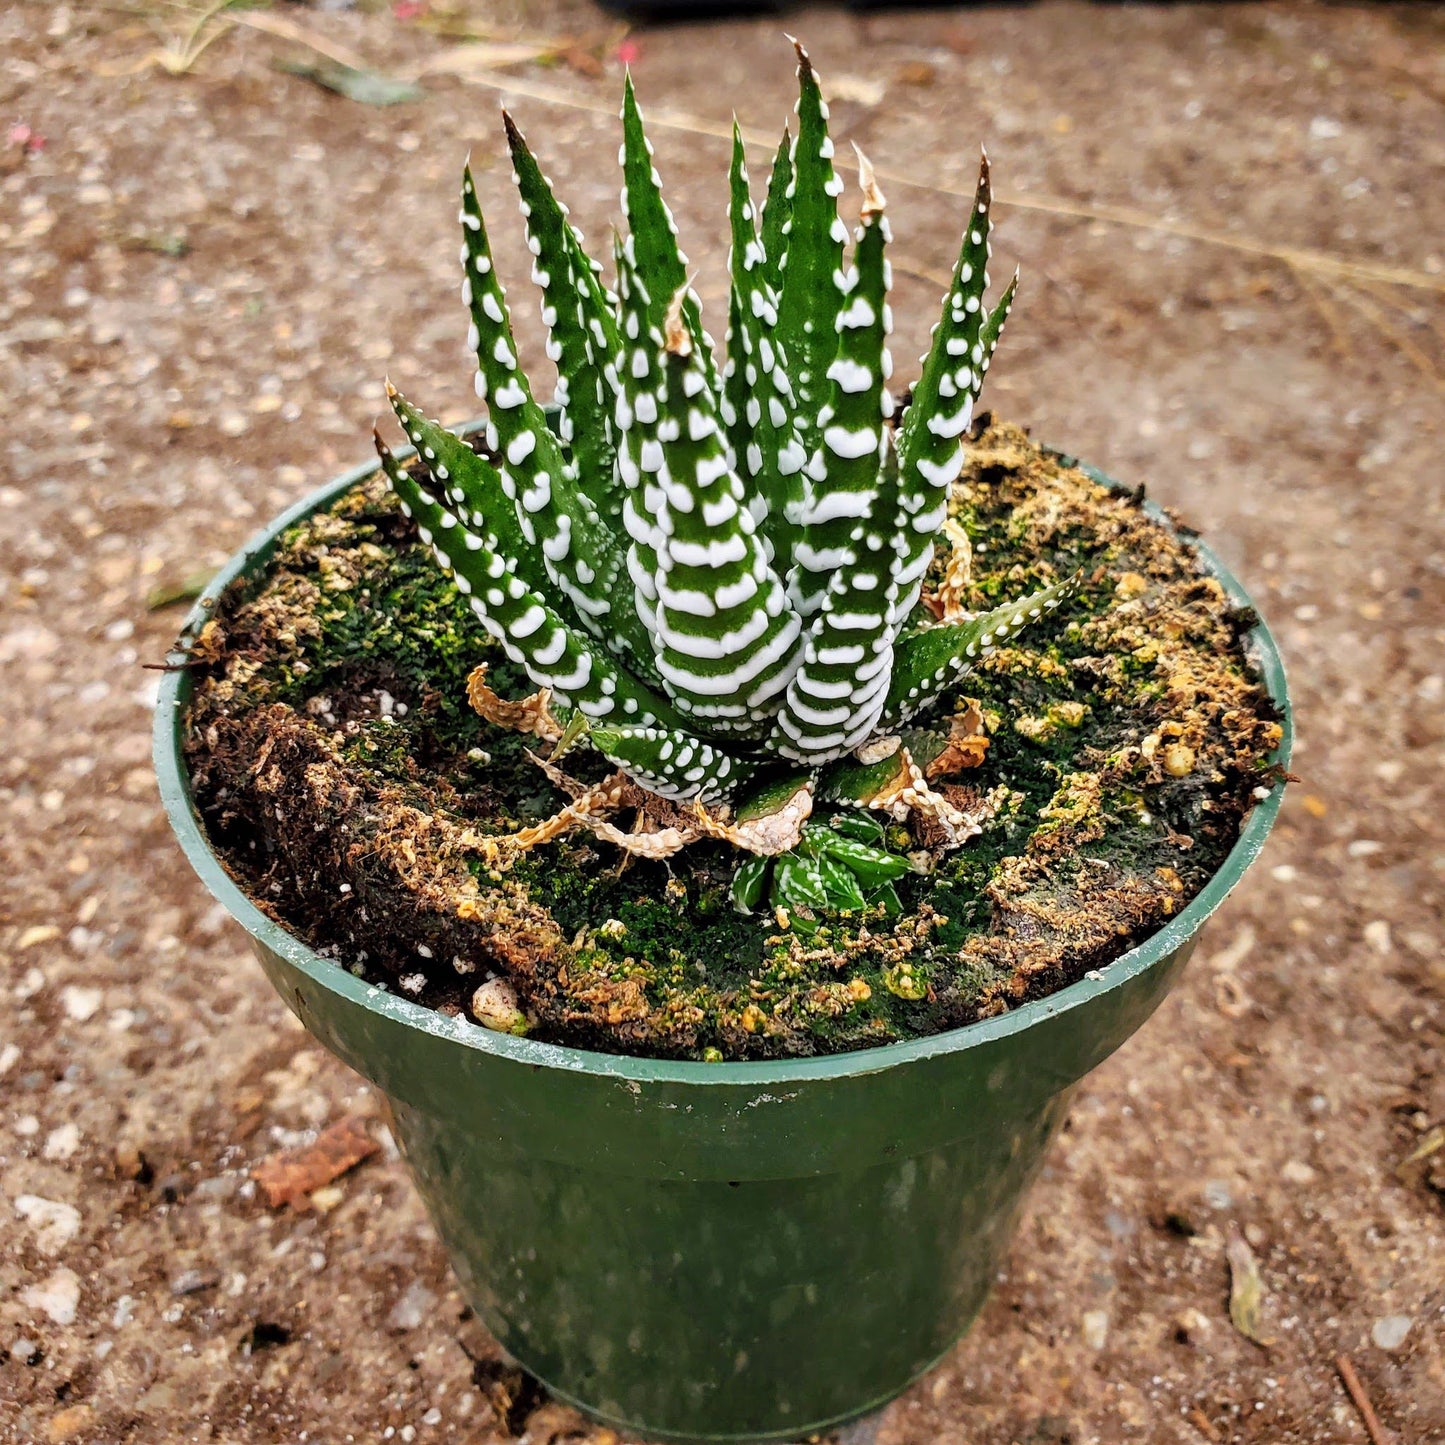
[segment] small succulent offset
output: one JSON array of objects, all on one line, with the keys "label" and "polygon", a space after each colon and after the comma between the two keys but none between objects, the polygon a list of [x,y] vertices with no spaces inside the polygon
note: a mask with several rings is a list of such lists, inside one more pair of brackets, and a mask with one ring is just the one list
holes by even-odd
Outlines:
[{"label": "small succulent offset", "polygon": [[[890,394],[888,220],[872,166],[858,153],[862,203],[850,257],[819,79],[800,46],[797,139],[784,132],[760,215],[752,201],[741,135],[734,129],[730,185],[731,256],[726,361],[720,365],[702,321],[629,78],[622,108],[625,239],[614,239],[615,285],[609,289],[510,116],[504,120],[558,386],[549,414],[523,372],[470,169],[462,183],[463,295],[470,310],[478,395],[488,403],[484,456],[387,388],[396,414],[422,465],[409,473],[377,437],[383,467],[401,503],[488,631],[578,733],[648,795],[721,819],[757,817],[792,801],[791,828],[743,834],[703,828],[777,862],[744,864],[734,893],[741,907],[757,902],[770,869],[774,898],[812,899],[820,876],[832,884],[818,905],[862,906],[904,861],[847,830],[805,823],[815,798],[892,810],[937,798],[897,733],[999,643],[1070,596],[1073,578],[980,615],[937,621],[918,601],[945,519],[975,401],[1015,294],[1016,276],[992,308],[984,306],[991,220],[987,161],[933,342],[902,411]],[[978,832],[943,810],[945,832]]]}]

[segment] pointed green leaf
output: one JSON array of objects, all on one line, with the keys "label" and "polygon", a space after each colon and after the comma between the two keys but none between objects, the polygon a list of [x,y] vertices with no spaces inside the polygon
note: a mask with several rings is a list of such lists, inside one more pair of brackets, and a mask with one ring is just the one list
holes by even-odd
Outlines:
[{"label": "pointed green leaf", "polygon": [[664,324],[664,397],[656,444],[641,455],[642,485],[658,492],[659,527],[654,540],[658,602],[656,625],[659,668],[670,697],[696,725],[719,735],[757,736],[769,726],[775,698],[786,687],[795,667],[800,621],[787,604],[783,584],[770,566],[750,511],[740,504],[745,489],[731,467],[719,421],[718,400],[708,385],[702,361],[683,321],[683,294],[674,297]]},{"label": "pointed green leaf", "polygon": [[561,436],[570,446],[581,486],[605,519],[620,515],[621,487],[615,476],[610,389],[604,382],[603,361],[616,353],[618,338],[613,306],[562,207],[511,117],[504,111],[504,121],[530,247],[534,252],[533,279],[543,290],[542,315],[551,337],[549,352],[558,370],[557,401],[562,410]]},{"label": "pointed green leaf", "polygon": [[846,864],[857,876],[870,886],[902,877],[913,867],[906,858],[846,837],[834,835],[820,838],[818,845],[826,855]]},{"label": "pointed green leaf", "polygon": [[848,866],[827,854],[819,854],[813,861],[823,882],[828,898],[828,907],[832,910],[847,912],[861,911],[867,907],[867,901],[860,885],[860,880]]},{"label": "pointed green leaf", "polygon": [[849,812],[834,814],[829,821],[829,827],[846,839],[870,845],[881,844],[885,836],[885,827],[879,819],[866,813]]},{"label": "pointed green leaf", "polygon": [[992,352],[1013,299],[1017,276],[991,315],[983,309],[992,222],[989,166],[985,155],[982,160],[975,201],[943,309],[910,404],[901,421],[899,446],[904,506],[911,518],[898,564],[900,590],[896,619],[901,622],[911,614],[945,517],[950,490],[963,465],[963,442]]},{"label": "pointed green leaf", "polygon": [[424,543],[431,547],[439,563],[447,570],[485,628],[537,686],[550,688],[559,706],[578,709],[594,723],[615,717],[630,724],[674,726],[679,721],[673,708],[616,666],[607,652],[576,631],[540,593],[527,586],[513,562],[489,545],[486,538],[462,525],[455,516],[405,472],[378,434],[375,441],[382,468],[404,511],[414,520]]},{"label": "pointed green leaf", "polygon": [[815,861],[804,857],[798,851],[777,855],[774,872],[774,896],[790,908],[803,907],[824,910],[828,905],[828,896]]},{"label": "pointed green leaf", "polygon": [[775,155],[762,215],[761,238],[764,254],[763,280],[775,294],[781,291],[783,260],[787,247],[786,228],[791,216],[792,203],[791,198],[792,172],[791,140],[789,128],[785,126],[780,144]]},{"label": "pointed green leaf", "polygon": [[748,483],[751,512],[769,546],[773,565],[781,577],[788,573],[800,531],[799,520],[805,495],[803,469],[806,457],[799,434],[786,358],[776,332],[778,293],[764,278],[764,253],[756,234],[742,139],[735,124],[729,210],[732,232],[730,306],[722,408],[738,474]]},{"label": "pointed green leaf", "polygon": [[[865,159],[861,161],[866,191],[854,262],[846,273],[839,268],[819,285],[833,340],[824,382],[826,403],[820,416],[821,437],[808,465],[801,520],[803,536],[796,550],[796,567],[789,580],[790,597],[805,619],[817,612],[834,576],[857,563],[857,547],[878,486],[881,435],[893,405],[884,384],[891,365],[885,344],[892,319],[887,304],[887,267],[884,253],[889,233],[882,200]],[[891,527],[892,516],[877,523]]]},{"label": "pointed green leaf", "polygon": [[739,864],[734,875],[731,891],[734,907],[739,913],[752,913],[761,899],[769,870],[774,860],[769,856],[749,855]]},{"label": "pointed green leaf", "polygon": [[902,639],[897,646],[892,682],[884,712],[884,726],[897,726],[932,701],[939,693],[962,678],[977,662],[1025,627],[1048,614],[1077,592],[1083,577],[1078,572],[1070,578],[967,621],[936,625]]},{"label": "pointed green leaf", "polygon": [[539,552],[554,586],[575,610],[584,627],[598,639],[623,651],[633,666],[645,674],[652,665],[651,640],[626,591],[616,586],[624,568],[624,553],[591,499],[579,489],[577,475],[567,462],[519,363],[504,292],[496,274],[470,168],[464,174],[461,215],[467,261],[463,290],[472,315],[472,340],[478,356],[477,392],[488,401],[487,442],[499,458],[500,476],[527,546]]},{"label": "pointed green leaf", "polygon": [[592,727],[589,738],[597,750],[649,791],[673,800],[697,799],[712,803],[728,796],[754,774],[757,766],[707,742],[684,730],[649,727],[612,727]]},{"label": "pointed green leaf", "polygon": [[660,446],[657,435],[665,392],[662,358],[663,340],[660,326],[651,321],[651,297],[635,265],[636,237],[613,234],[621,343],[609,376],[615,395],[614,427],[618,442],[617,466],[625,488],[622,518],[628,541],[626,564],[635,609],[649,635],[655,661],[657,642],[657,546],[662,534],[662,499],[660,489],[643,481],[642,462],[645,455],[650,461]]},{"label": "pointed green leaf", "polygon": [[516,560],[520,577],[532,588],[550,593],[550,580],[535,551],[526,544],[498,470],[466,443],[415,408],[388,381],[387,395],[398,421],[419,455],[433,482],[439,502],[455,511],[465,526],[486,538],[493,549]]},{"label": "pointed green leaf", "polygon": [[[687,257],[679,249],[676,225],[661,193],[659,176],[653,164],[653,148],[645,136],[642,119],[629,72],[624,87],[622,160],[624,175],[622,204],[634,244],[634,262],[650,298],[649,320],[661,328],[666,306],[687,281]],[[703,329],[698,301],[690,292],[684,307],[684,318],[711,387],[717,384],[716,363],[712,353],[712,341]]]},{"label": "pointed green leaf", "polygon": [[826,373],[836,351],[834,275],[840,270],[847,231],[837,214],[837,198],[843,184],[832,166],[833,145],[827,130],[828,110],[806,51],[795,42],[799,65],[798,136],[792,150],[791,213],[780,228],[787,236],[786,261],[783,267],[778,332],[789,360],[807,452],[812,453],[818,428],[814,420],[826,394]]},{"label": "pointed green leaf", "polygon": [[891,620],[897,591],[892,572],[899,519],[898,471],[885,416],[891,405],[883,382],[888,370],[885,242],[887,235],[882,198],[864,161],[865,207],[853,266],[838,297],[839,352],[829,369],[830,398],[820,451],[811,472],[803,516],[804,532],[791,582],[795,604],[806,617],[812,611],[801,664],[789,685],[769,746],[785,756],[818,766],[865,743],[876,725],[889,690],[895,630]]}]

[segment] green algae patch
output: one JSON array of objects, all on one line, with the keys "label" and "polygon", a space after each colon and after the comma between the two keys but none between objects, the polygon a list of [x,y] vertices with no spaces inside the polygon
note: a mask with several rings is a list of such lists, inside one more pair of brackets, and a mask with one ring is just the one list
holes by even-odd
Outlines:
[{"label": "green algae patch", "polygon": [[[491,726],[468,706],[466,678],[481,661],[497,694],[520,698],[533,688],[483,631],[377,478],[284,533],[268,565],[228,590],[192,652],[197,683],[185,726],[195,803],[220,857],[258,904],[343,968],[444,1012],[469,1014],[479,985],[504,979],[535,1038],[616,1052],[708,1059],[792,1056],[872,1046],[956,1027],[1070,983],[1158,929],[1196,894],[1228,854],[1258,788],[1275,782],[1266,761],[1281,732],[1241,640],[1254,618],[1235,609],[1184,538],[1147,514],[1138,495],[1113,491],[1031,443],[1019,428],[981,418],[924,597],[938,613],[977,612],[1081,570],[1080,592],[1017,643],[994,652],[936,709],[936,718],[967,714],[974,733],[961,744],[927,719],[904,735],[916,758],[937,760],[940,794],[987,819],[966,846],[943,850],[923,817],[887,825],[887,846],[915,863],[895,885],[901,911],[738,914],[730,890],[741,854],[724,841],[700,841],[662,862],[631,856],[586,832],[568,833],[497,869],[491,842],[548,818],[570,802],[529,755],[538,740]],[[568,754],[567,768],[581,783],[599,782],[611,769],[584,747]],[[815,821],[841,806],[822,799]]]}]

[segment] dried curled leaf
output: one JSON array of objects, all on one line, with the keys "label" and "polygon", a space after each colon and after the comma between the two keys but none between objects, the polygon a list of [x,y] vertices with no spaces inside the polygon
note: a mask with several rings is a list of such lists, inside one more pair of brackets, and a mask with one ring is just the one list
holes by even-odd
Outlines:
[{"label": "dried curled leaf", "polygon": [[545,740],[554,742],[562,736],[563,728],[550,711],[550,690],[545,688],[519,701],[510,701],[500,698],[486,683],[488,665],[482,662],[467,677],[467,694],[470,705],[485,721],[511,731],[535,735]]},{"label": "dried curled leaf", "polygon": [[543,758],[527,749],[526,755],[544,774],[556,788],[574,800],[579,799],[589,791],[589,786],[574,778],[551,760]]},{"label": "dried curled leaf", "polygon": [[931,788],[923,772],[906,747],[898,751],[901,764],[897,775],[865,802],[870,809],[887,813],[894,821],[903,822],[913,816],[936,826],[941,834],[940,846],[945,849],[956,848],[982,832],[982,825],[994,812],[992,804],[986,801],[979,809],[963,810],[947,797]]},{"label": "dried curled leaf", "polygon": [[802,837],[803,825],[812,812],[813,794],[810,786],[804,784],[776,811],[736,824],[729,823],[715,811],[710,811],[700,804],[696,805],[696,822],[700,835],[727,840],[739,849],[762,856],[771,856],[786,852],[796,847]]},{"label": "dried curled leaf", "polygon": [[551,842],[580,826],[592,826],[595,821],[608,816],[620,807],[626,791],[634,785],[619,771],[595,786],[584,788],[567,780],[568,788],[577,787],[573,802],[549,818],[509,835],[495,836],[481,835],[469,830],[462,838],[463,844],[479,851],[489,867],[505,870],[522,854],[544,843]]},{"label": "dried curled leaf", "polygon": [[977,705],[970,702],[965,710],[951,718],[948,739],[943,750],[929,762],[925,771],[929,780],[947,777],[964,770],[979,767],[984,761],[990,741],[983,731],[983,717]]},{"label": "dried curled leaf", "polygon": [[945,564],[943,577],[934,593],[923,600],[930,610],[940,622],[955,622],[964,620],[972,615],[963,600],[971,584],[973,547],[965,531],[956,521],[950,519],[944,523],[944,531],[951,545],[951,551]]},{"label": "dried curled leaf", "polygon": [[702,835],[698,831],[669,826],[660,829],[638,830],[627,833],[602,819],[586,819],[586,825],[602,840],[611,843],[630,855],[658,861],[674,855]]}]

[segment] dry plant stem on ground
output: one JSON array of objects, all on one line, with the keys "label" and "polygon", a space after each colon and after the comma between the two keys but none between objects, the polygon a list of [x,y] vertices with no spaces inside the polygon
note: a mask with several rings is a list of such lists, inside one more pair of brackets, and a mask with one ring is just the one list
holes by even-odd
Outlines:
[{"label": "dry plant stem on ground", "polygon": [[[1363,317],[1363,321],[1438,389],[1445,390],[1445,365],[1414,333],[1426,328],[1439,337],[1439,324],[1424,328],[1414,316],[1399,320],[1399,291],[1416,291],[1437,296],[1445,294],[1445,273],[1286,245],[1124,206],[1001,189],[995,203],[1004,207],[1165,235],[1209,247],[1223,248],[1277,262],[1297,279],[1301,293],[1319,315],[1340,355],[1354,354],[1334,308],[1318,294],[1321,288]],[[574,41],[508,37],[468,29],[469,42],[449,48],[398,77],[394,83],[407,85],[428,75],[449,75],[498,93],[531,98],[563,109],[612,116],[610,104],[531,76],[512,73],[511,67],[568,55]],[[359,55],[315,29],[280,15],[234,10],[229,0],[199,11],[160,49],[119,65],[114,73],[155,65],[174,75],[187,74],[214,42],[237,28],[246,28],[288,41],[358,74],[374,74]],[[654,126],[726,141],[733,134],[727,124],[677,109],[655,111]],[[957,198],[967,194],[954,185],[880,166],[877,176],[888,183]],[[896,258],[897,270],[937,284],[946,281],[933,268]],[[744,129],[743,140],[751,148],[770,149],[771,138]],[[838,165],[851,168],[851,158],[839,156]]]}]

